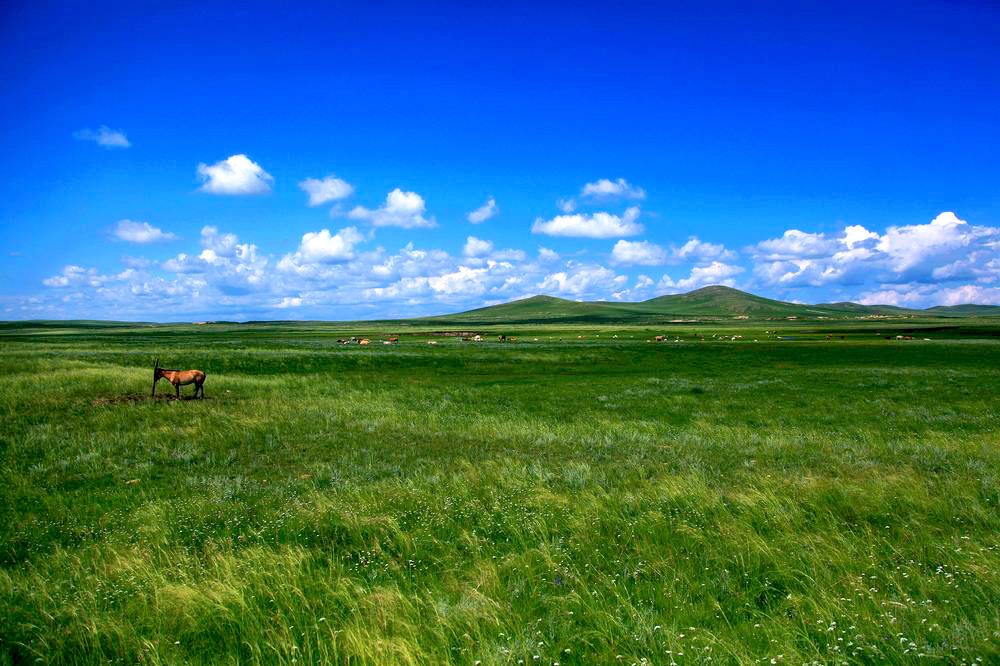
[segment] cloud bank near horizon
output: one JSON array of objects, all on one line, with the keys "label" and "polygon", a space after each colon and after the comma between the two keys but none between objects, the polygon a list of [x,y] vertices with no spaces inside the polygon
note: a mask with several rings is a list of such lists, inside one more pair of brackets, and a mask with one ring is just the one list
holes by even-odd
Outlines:
[{"label": "cloud bank near horizon", "polygon": [[[399,317],[442,313],[508,301],[541,293],[572,299],[636,301],[718,283],[791,301],[820,287],[861,303],[921,307],[967,303],[1000,304],[1000,228],[973,224],[946,210],[928,221],[876,230],[849,224],[832,233],[793,229],[738,249],[693,236],[668,246],[630,238],[644,233],[634,205],[619,214],[599,210],[537,219],[529,230],[536,235],[581,237],[601,242],[599,250],[563,256],[541,245],[531,250],[502,246],[487,235],[468,236],[456,254],[429,246],[418,235],[437,224],[420,193],[392,190],[379,208],[354,207],[345,217],[368,226],[321,227],[303,232],[297,246],[264,248],[208,224],[201,229],[197,247],[165,256],[129,257],[122,269],[104,270],[80,260],[43,279],[39,294],[6,300],[4,311],[8,317],[86,317],[182,320],[196,318],[325,318]],[[116,238],[152,249],[157,243],[178,238],[146,222],[120,221],[115,229]],[[317,181],[303,190],[325,202],[354,194],[335,180]],[[414,236],[393,251],[378,243],[378,229],[393,226]],[[258,182],[265,171],[256,164],[247,171]]]}]

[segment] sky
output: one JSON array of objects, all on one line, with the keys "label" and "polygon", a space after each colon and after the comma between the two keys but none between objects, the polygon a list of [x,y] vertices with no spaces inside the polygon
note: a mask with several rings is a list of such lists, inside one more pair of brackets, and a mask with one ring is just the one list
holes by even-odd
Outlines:
[{"label": "sky", "polygon": [[0,320],[89,318],[153,321],[390,318],[454,312],[542,293],[571,299],[637,301],[717,283],[795,302],[853,301],[918,307],[969,302],[1000,304],[1000,5],[990,1],[822,3],[319,3],[280,8],[261,3],[58,3],[7,1],[0,10]]}]

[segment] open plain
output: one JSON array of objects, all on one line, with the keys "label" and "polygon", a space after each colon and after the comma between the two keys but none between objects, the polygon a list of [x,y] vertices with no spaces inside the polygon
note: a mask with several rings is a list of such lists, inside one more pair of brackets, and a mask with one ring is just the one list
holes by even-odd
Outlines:
[{"label": "open plain", "polygon": [[[1000,439],[1000,321],[930,318],[872,321],[479,326],[484,342],[466,342],[429,323],[132,325],[29,322],[4,325],[0,342],[0,663],[452,663],[484,664],[855,663],[964,662],[1000,660]],[[205,400],[174,400],[169,385],[149,398],[153,360],[206,370]],[[370,346],[337,344],[350,336],[370,338]]]}]

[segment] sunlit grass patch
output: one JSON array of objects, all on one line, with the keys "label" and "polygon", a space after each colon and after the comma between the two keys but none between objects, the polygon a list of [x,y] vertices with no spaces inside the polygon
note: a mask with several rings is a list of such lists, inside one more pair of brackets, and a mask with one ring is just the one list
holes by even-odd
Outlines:
[{"label": "sunlit grass patch", "polygon": [[[122,340],[95,334],[3,342],[0,369],[11,370],[0,392],[0,513],[0,661],[200,663],[707,663],[906,663],[922,655],[939,663],[999,659],[996,635],[1000,588],[998,408],[1000,345],[985,343],[907,347],[874,341],[849,343],[657,345],[596,329],[585,342],[564,331],[541,331],[538,345],[470,346],[451,339],[431,348],[419,340],[384,349],[338,348],[318,333],[235,330],[209,340],[171,332]],[[208,371],[205,401],[148,400],[152,358],[170,356]]]}]

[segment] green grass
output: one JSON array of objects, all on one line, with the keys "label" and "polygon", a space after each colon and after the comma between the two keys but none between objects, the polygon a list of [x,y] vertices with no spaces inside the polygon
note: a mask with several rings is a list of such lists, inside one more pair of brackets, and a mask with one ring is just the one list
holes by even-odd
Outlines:
[{"label": "green grass", "polygon": [[[520,341],[471,343],[406,326],[294,324],[128,327],[10,326],[0,339],[0,663],[285,663],[430,664],[911,663],[923,655],[932,663],[1000,660],[1000,339],[995,323],[968,321],[790,323],[680,325],[669,330],[683,342],[647,343],[663,327],[506,327]],[[208,372],[204,401],[148,397],[155,357],[168,367],[198,367]],[[373,335],[371,347],[336,345],[337,337]],[[381,345],[382,333],[402,333],[401,345]],[[914,341],[885,340],[903,330],[917,333]]]}]

